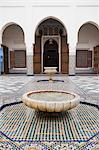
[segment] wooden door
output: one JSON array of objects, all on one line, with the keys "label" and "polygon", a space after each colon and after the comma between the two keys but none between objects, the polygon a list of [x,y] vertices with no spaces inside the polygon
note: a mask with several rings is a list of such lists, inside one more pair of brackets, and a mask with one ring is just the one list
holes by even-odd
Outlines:
[{"label": "wooden door", "polygon": [[34,67],[34,73],[36,74],[40,74],[41,72],[41,37],[40,36],[36,36],[36,41],[33,47],[34,49],[34,57],[33,55],[34,59],[33,57],[34,61],[33,63]]},{"label": "wooden door", "polygon": [[99,46],[95,46],[97,47],[94,47],[94,69],[95,73],[99,73]]},{"label": "wooden door", "polygon": [[92,67],[92,51],[84,50],[76,50],[76,67],[79,68],[85,68]]},{"label": "wooden door", "polygon": [[66,36],[62,36],[61,39],[61,73],[66,74],[70,73],[69,72],[69,45],[67,43],[67,37]]},{"label": "wooden door", "polygon": [[24,50],[14,50],[14,67],[17,68],[25,68],[26,66],[26,51]]}]

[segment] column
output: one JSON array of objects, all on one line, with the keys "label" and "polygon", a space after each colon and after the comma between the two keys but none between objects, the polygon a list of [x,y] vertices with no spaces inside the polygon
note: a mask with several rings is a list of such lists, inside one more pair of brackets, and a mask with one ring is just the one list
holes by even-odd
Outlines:
[{"label": "column", "polygon": [[33,29],[32,14],[32,5],[31,4],[26,2],[25,11],[26,12],[25,16],[26,20],[25,25],[26,29],[25,36],[26,50],[26,59],[27,61],[26,60],[27,64],[27,75],[33,75],[34,74],[33,67],[33,46],[34,40]]},{"label": "column", "polygon": [[77,38],[77,34],[76,30],[75,25],[69,28],[68,36],[69,50],[69,75],[75,75],[76,61],[76,50]]},{"label": "column", "polygon": [[26,60],[27,64],[27,75],[33,75],[34,74],[33,67],[33,48],[32,44],[30,45],[26,45],[26,58],[27,62]]},{"label": "column", "polygon": [[76,45],[75,47],[71,45],[69,47],[69,75],[75,75],[76,61]]},{"label": "column", "polygon": [[76,30],[74,25],[72,29],[72,27],[69,28],[69,37],[68,35],[69,39],[68,37],[69,49],[69,75],[75,75],[76,63],[76,49],[77,39],[77,35]]},{"label": "column", "polygon": [[77,22],[76,15],[76,6],[74,1],[72,4],[71,2],[70,13],[71,11],[71,16],[69,22],[70,26],[69,24],[68,32],[68,36],[69,50],[69,75],[75,75],[76,61],[76,51],[77,37],[77,29],[76,20]]}]

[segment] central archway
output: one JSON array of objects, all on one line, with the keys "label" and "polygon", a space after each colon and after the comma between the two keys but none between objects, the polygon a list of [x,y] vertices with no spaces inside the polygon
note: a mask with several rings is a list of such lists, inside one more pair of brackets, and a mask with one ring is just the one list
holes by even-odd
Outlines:
[{"label": "central archway", "polygon": [[69,62],[69,51],[67,41],[67,32],[63,23],[59,20],[53,17],[49,17],[45,19],[44,18],[39,24],[36,29],[35,36],[34,53],[34,73],[38,74],[43,73],[44,73],[44,68],[45,66],[50,67],[57,67],[57,72],[59,73],[63,73],[68,74]]},{"label": "central archway", "polygon": [[43,61],[43,70],[44,68],[45,67],[57,67],[57,72],[59,69],[59,59],[58,46],[57,42],[51,38],[45,42],[44,46]]}]

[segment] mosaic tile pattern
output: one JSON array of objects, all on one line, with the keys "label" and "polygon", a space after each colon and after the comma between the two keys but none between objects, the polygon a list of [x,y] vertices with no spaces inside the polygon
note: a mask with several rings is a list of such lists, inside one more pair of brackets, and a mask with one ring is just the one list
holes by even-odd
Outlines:
[{"label": "mosaic tile pattern", "polygon": [[97,140],[98,142],[99,136],[96,136],[95,138],[90,141],[86,143],[87,142],[79,142],[81,143],[77,142],[38,142],[40,141],[36,142],[23,142],[19,143],[17,142],[13,142],[4,137],[1,133],[0,136],[0,150],[95,150],[99,149],[99,146]]},{"label": "mosaic tile pattern", "polygon": [[99,129],[98,118],[99,120],[98,112],[96,108],[95,107],[83,105],[81,104],[77,107],[67,112],[59,113],[52,113],[34,112],[36,111],[27,107],[22,103],[23,104],[19,104],[12,106],[7,107],[2,110],[0,118],[0,128],[1,130],[6,136],[15,141],[63,141],[76,141],[80,142],[89,140],[92,137],[98,133]]},{"label": "mosaic tile pattern", "polygon": [[19,150],[20,149],[21,150],[20,146],[18,146],[20,145],[16,143],[11,141],[4,136],[0,133],[0,150]]},{"label": "mosaic tile pattern", "polygon": [[[76,108],[66,113],[66,112],[62,113],[59,117],[59,115],[56,117],[54,113],[51,118],[48,114],[40,114],[31,109],[27,107],[27,108],[22,104],[15,105],[6,107],[1,111],[0,118],[2,118],[0,121],[0,150],[27,150],[31,149],[40,150],[67,150],[71,149],[80,150],[95,150],[95,148],[99,149],[99,135],[97,135],[99,130],[98,120],[99,120],[98,116],[98,112],[97,108],[90,106],[81,104]],[[89,102],[99,104],[99,93],[94,91],[98,91],[99,78],[96,76],[80,76],[82,77],[77,76],[73,77],[65,76],[54,76],[53,79],[58,80],[64,80],[64,82],[57,82],[53,83],[45,82],[38,82],[36,81],[50,78],[47,76],[36,76],[32,77],[20,76],[0,76],[0,85],[2,85],[0,88],[2,92],[0,92],[0,106],[8,103],[20,101],[23,94],[31,90],[39,90],[43,89],[43,90],[47,89],[62,90],[74,92],[80,95],[80,100],[85,102]],[[8,89],[13,87],[12,92]],[[13,140],[8,137],[10,136]]]}]

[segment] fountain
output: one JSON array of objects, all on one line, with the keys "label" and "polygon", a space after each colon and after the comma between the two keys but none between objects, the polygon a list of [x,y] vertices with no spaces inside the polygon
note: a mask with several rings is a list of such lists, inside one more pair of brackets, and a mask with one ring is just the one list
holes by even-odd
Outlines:
[{"label": "fountain", "polygon": [[70,92],[65,91],[51,90],[41,90],[39,91],[33,91],[26,93],[22,96],[22,99],[23,103],[29,107],[34,109],[37,110],[49,112],[60,112],[65,111],[71,109],[75,107],[79,104],[79,100],[80,98],[77,94]]},{"label": "fountain", "polygon": [[53,82],[55,80],[52,79],[52,75],[56,73],[57,73],[57,69],[56,71],[57,67],[44,67],[44,69],[45,71],[43,72],[49,75],[49,82]]},{"label": "fountain", "polygon": [[45,80],[38,80],[37,82],[45,81],[52,82],[52,83],[55,82],[65,82],[62,80],[55,80],[51,77],[56,73],[57,73],[57,67],[44,67],[44,73],[48,74],[49,78],[48,80],[43,79]]}]

